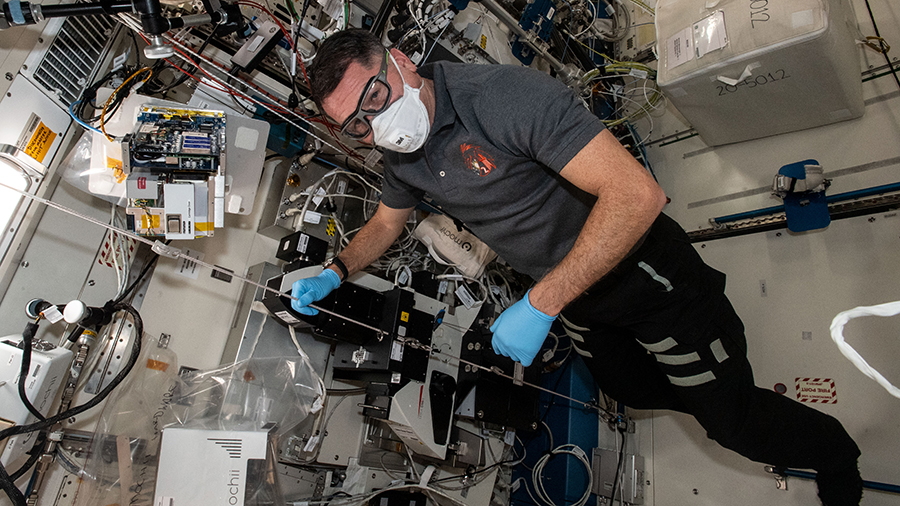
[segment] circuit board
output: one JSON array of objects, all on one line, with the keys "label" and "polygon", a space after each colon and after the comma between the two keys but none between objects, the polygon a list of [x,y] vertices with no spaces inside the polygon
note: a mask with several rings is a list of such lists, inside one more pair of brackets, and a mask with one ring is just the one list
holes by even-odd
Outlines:
[{"label": "circuit board", "polygon": [[221,111],[215,111],[173,108],[156,106],[143,106],[140,111],[135,129],[126,139],[123,146],[128,153],[123,153],[128,165],[126,172],[144,172],[159,173],[171,171],[193,172],[209,174],[218,172],[225,149],[225,114]]},{"label": "circuit board", "polygon": [[128,229],[142,236],[164,236],[169,239],[188,239],[213,235],[213,229],[222,227],[224,219],[226,118],[224,112],[146,105],[140,108],[135,127],[122,143],[128,202],[126,212]]}]

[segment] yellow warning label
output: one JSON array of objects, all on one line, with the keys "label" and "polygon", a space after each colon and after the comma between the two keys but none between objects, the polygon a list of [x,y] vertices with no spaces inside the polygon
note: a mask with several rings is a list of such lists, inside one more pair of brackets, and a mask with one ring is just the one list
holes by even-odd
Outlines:
[{"label": "yellow warning label", "polygon": [[195,222],[194,227],[195,225],[195,231],[200,232],[207,232],[213,230],[214,226],[214,222]]},{"label": "yellow warning label", "polygon": [[152,215],[142,214],[141,217],[141,229],[143,230],[156,229],[160,227],[160,215],[150,214]]},{"label": "yellow warning label", "polygon": [[327,235],[331,236],[332,238],[335,234],[336,230],[336,226],[335,221],[333,218],[329,218],[328,223],[327,221],[326,231]]},{"label": "yellow warning label", "polygon": [[487,41],[487,39],[485,35],[481,35],[480,41],[480,45],[482,49],[486,49]]},{"label": "yellow warning label", "polygon": [[39,162],[42,163],[55,139],[57,134],[49,129],[42,121],[38,126],[27,145],[24,152]]},{"label": "yellow warning label", "polygon": [[406,322],[410,321],[409,320],[409,313],[404,311],[405,312],[401,312],[401,316],[400,317],[401,321]]}]

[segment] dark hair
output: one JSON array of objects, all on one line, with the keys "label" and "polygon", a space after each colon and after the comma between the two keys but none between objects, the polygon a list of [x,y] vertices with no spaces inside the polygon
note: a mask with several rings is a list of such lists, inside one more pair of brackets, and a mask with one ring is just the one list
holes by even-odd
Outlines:
[{"label": "dark hair", "polygon": [[371,66],[385,50],[377,36],[364,29],[350,29],[338,33],[328,38],[322,43],[317,52],[314,60],[308,71],[311,87],[311,98],[316,102],[321,112],[321,101],[334,91],[342,79],[347,68],[353,61],[366,66]]}]

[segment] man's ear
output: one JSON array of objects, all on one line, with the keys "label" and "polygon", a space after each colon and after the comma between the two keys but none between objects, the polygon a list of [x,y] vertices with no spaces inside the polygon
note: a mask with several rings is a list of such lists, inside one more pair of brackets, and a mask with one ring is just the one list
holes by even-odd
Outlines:
[{"label": "man's ear", "polygon": [[414,73],[417,71],[417,67],[403,52],[396,48],[392,48],[390,52],[399,66],[410,72]]}]

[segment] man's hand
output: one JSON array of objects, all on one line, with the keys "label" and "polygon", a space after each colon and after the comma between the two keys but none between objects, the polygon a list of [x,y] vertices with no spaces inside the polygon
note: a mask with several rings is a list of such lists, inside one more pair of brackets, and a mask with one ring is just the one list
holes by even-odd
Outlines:
[{"label": "man's hand", "polygon": [[530,365],[539,351],[549,332],[552,323],[556,317],[548,315],[534,308],[529,299],[530,290],[524,298],[502,312],[490,329],[493,333],[492,346],[496,353],[521,363],[526,367]]},{"label": "man's hand", "polygon": [[326,296],[340,285],[340,277],[334,270],[327,268],[321,273],[315,277],[300,279],[293,283],[292,288],[292,296],[299,300],[291,300],[291,305],[294,310],[305,315],[316,315],[320,311],[306,306],[327,297]]}]

